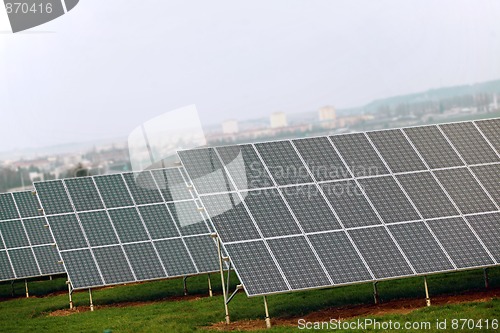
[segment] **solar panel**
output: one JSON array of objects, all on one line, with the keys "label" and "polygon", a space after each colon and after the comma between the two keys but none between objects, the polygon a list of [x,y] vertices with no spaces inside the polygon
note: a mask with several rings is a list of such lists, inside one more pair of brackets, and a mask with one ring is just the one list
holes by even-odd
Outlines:
[{"label": "solar panel", "polygon": [[[491,130],[499,125],[497,120],[472,123],[428,126],[306,139],[279,141],[251,145],[235,146],[207,149],[219,152],[219,161],[212,161],[226,177],[218,184],[210,184],[217,191],[198,193],[210,219],[248,295],[253,296],[338,285],[498,265],[500,212],[498,205],[499,164],[492,148],[498,133]],[[236,161],[246,155],[270,180],[249,190],[244,180],[249,180],[249,167]],[[179,155],[189,177],[195,176],[199,161],[188,158],[193,152],[180,150]],[[315,174],[315,169],[326,169],[331,165],[344,170],[339,174]],[[196,155],[210,155],[208,151],[197,149]]]},{"label": "solar panel", "polygon": [[[206,218],[198,206],[188,187],[180,168],[145,171],[141,173],[129,173],[68,179],[51,182],[42,182],[34,184],[41,202],[50,206],[43,206],[47,220],[56,242],[73,288],[78,289],[213,272],[218,270],[218,260],[215,243],[210,236],[211,231],[206,222]],[[65,209],[54,209],[50,207],[66,207],[67,202],[71,207],[71,213]],[[59,196],[55,197],[51,192],[54,187],[58,189]]]},{"label": "solar panel", "polygon": [[485,137],[491,144],[498,154],[500,154],[500,138],[498,134],[500,131],[500,119],[492,119],[490,120],[476,121],[475,123]]},{"label": "solar panel", "polygon": [[46,223],[45,218],[40,216],[39,207],[36,197],[29,191],[24,192],[6,193],[0,195],[0,281],[31,278],[65,273],[63,265],[58,264],[60,257],[54,245],[54,240],[49,229],[45,228]]}]

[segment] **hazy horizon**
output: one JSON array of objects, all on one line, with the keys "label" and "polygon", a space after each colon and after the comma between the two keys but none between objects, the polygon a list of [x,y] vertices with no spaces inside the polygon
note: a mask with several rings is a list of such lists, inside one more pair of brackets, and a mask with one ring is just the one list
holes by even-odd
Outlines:
[{"label": "hazy horizon", "polygon": [[[241,120],[266,117],[274,111],[283,111],[290,114],[312,111],[324,105],[333,105],[338,109],[360,107],[374,100],[452,86],[474,84],[500,78],[500,23],[494,15],[500,11],[500,2],[496,1],[429,1],[333,2],[329,1],[217,2],[187,1],[126,3],[115,1],[86,0],[62,17],[25,33],[0,35],[0,152],[126,137],[138,125],[160,114],[185,105],[196,104],[203,124],[213,125],[230,118]],[[0,13],[0,31],[6,22]]]}]

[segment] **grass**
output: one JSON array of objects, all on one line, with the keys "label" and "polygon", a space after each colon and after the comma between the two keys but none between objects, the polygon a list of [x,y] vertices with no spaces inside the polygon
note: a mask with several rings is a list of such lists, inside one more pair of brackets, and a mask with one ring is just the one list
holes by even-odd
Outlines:
[{"label": "grass", "polygon": [[[206,297],[195,299],[191,298],[183,299],[182,279],[160,281],[102,289],[93,291],[94,303],[98,308],[93,312],[82,312],[60,317],[49,316],[50,312],[69,308],[64,277],[50,281],[33,281],[29,282],[30,294],[36,296],[28,299],[21,297],[24,293],[24,285],[21,281],[14,284],[17,298],[10,297],[11,289],[10,283],[0,284],[0,332],[103,332],[108,329],[115,333],[124,332],[180,332],[207,331],[206,326],[222,321],[224,317],[222,297],[220,293],[220,276],[212,275],[212,283],[216,295],[212,298]],[[268,296],[271,317],[294,318],[329,307],[359,304],[369,304],[373,302],[371,284],[357,285],[330,289]],[[495,299],[490,302],[455,304],[418,309],[406,315],[391,314],[378,317],[369,317],[386,322],[390,320],[399,322],[414,321],[427,321],[435,323],[436,319],[451,319],[465,316],[472,319],[500,319],[500,300]],[[469,271],[429,276],[428,280],[431,295],[455,294],[484,288],[483,274],[481,270]],[[421,298],[424,303],[424,292],[422,278],[409,278],[378,283],[381,302],[403,298]],[[248,298],[241,292],[229,304],[231,320],[263,319],[264,313],[262,297]],[[207,294],[207,285],[206,276],[188,278],[189,294],[203,296]],[[88,292],[74,292],[74,303],[78,308],[88,307]],[[500,268],[490,269],[490,283],[492,287],[500,287]],[[280,332],[301,331],[289,327],[275,327],[261,332]],[[139,306],[118,306],[127,302],[153,302]],[[234,290],[237,281],[235,276],[230,290]],[[435,329],[425,332],[439,332]],[[106,305],[118,305],[112,307]]]}]

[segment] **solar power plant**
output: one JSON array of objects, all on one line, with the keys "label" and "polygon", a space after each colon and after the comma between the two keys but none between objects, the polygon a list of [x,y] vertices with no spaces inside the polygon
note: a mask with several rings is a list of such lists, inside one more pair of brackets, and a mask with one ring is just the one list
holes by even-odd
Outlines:
[{"label": "solar power plant", "polygon": [[211,230],[204,214],[198,207],[199,203],[191,194],[180,168],[172,168],[140,172],[77,178],[35,183],[35,187],[73,288],[78,289],[207,273],[220,270],[215,241],[210,236]]},{"label": "solar power plant", "polygon": [[242,283],[248,296],[253,296],[451,271],[499,265],[500,259],[500,166],[499,147],[500,120],[488,120],[377,131],[262,143],[179,151],[179,156]]},{"label": "solar power plant", "polygon": [[46,226],[46,221],[38,209],[40,208],[36,198],[31,191],[24,192],[6,193],[0,194],[0,281],[22,279],[61,274],[65,273],[63,266],[59,264],[60,258],[50,231]]}]

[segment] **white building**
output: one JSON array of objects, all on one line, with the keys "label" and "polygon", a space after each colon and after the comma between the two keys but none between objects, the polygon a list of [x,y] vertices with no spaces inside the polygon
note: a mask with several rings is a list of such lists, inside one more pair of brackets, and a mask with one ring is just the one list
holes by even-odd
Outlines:
[{"label": "white building", "polygon": [[234,134],[239,132],[239,128],[238,123],[236,120],[227,120],[222,123],[222,130],[223,134]]},{"label": "white building", "polygon": [[272,113],[270,117],[270,124],[271,128],[278,128],[287,127],[288,123],[287,122],[287,118],[285,113],[283,112],[274,112],[276,113]]},{"label": "white building", "polygon": [[319,119],[321,127],[323,128],[330,129],[335,128],[337,124],[336,111],[334,107],[332,106],[325,106],[321,108],[320,108],[318,112]]}]

